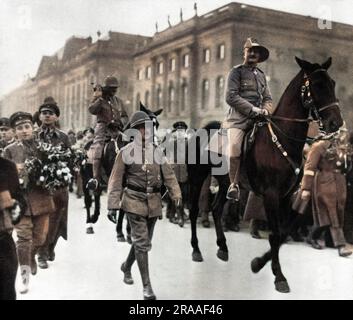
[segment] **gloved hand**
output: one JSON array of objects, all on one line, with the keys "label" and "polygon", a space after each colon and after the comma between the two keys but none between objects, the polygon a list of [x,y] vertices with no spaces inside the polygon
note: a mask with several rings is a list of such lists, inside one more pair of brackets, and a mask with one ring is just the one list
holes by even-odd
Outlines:
[{"label": "gloved hand", "polygon": [[307,190],[303,190],[301,194],[301,199],[304,201],[309,200],[311,196],[311,192]]},{"label": "gloved hand", "polygon": [[115,224],[117,223],[116,216],[117,218],[117,214],[119,210],[115,209],[111,209],[107,211],[109,212],[108,213],[107,216],[109,220]]},{"label": "gloved hand", "polygon": [[254,119],[255,118],[261,118],[265,116],[268,116],[269,114],[268,110],[260,108],[254,106],[252,109]]}]

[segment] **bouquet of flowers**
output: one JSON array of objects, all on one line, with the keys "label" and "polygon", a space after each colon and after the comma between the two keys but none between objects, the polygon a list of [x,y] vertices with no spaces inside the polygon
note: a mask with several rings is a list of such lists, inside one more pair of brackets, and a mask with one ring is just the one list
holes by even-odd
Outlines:
[{"label": "bouquet of flowers", "polygon": [[64,149],[61,145],[55,146],[49,143],[46,143],[39,141],[36,150],[36,156],[26,159],[24,166],[24,170],[25,174],[22,178],[22,183],[24,187],[32,185],[40,186],[47,190],[49,190],[51,193],[60,188],[68,186],[71,181],[72,177],[70,170],[70,165],[72,162],[72,153],[70,149]]}]

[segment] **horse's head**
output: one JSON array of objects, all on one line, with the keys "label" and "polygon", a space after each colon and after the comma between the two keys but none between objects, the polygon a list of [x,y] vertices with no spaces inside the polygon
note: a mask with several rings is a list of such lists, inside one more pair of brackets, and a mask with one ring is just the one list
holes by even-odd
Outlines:
[{"label": "horse's head", "polygon": [[140,111],[142,111],[146,113],[150,118],[151,119],[156,130],[158,130],[159,126],[159,123],[157,117],[162,113],[163,109],[160,109],[156,111],[152,111],[147,108],[140,102]]},{"label": "horse's head", "polygon": [[323,129],[328,133],[336,132],[342,125],[343,123],[338,101],[335,94],[335,82],[329,75],[327,71],[331,65],[333,58],[329,58],[326,62],[321,65],[317,63],[312,63],[295,57],[298,64],[304,72],[304,83],[302,87],[302,96],[303,106],[311,111],[315,119],[320,120]]}]

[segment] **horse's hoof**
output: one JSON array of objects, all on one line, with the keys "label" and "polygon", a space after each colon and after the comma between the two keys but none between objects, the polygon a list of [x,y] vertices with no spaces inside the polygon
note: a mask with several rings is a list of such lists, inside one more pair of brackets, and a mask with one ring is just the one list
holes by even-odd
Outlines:
[{"label": "horse's hoof", "polygon": [[192,255],[192,260],[196,262],[202,262],[203,260],[202,254],[199,252],[193,252]]},{"label": "horse's hoof", "polygon": [[254,258],[251,262],[251,269],[253,273],[257,273],[263,268],[263,264],[261,263],[261,259],[259,258]]},{"label": "horse's hoof", "polygon": [[228,261],[229,260],[229,256],[228,252],[220,249],[217,252],[217,256],[220,260],[224,261]]},{"label": "horse's hoof", "polygon": [[126,242],[126,240],[124,236],[125,235],[118,235],[117,237],[117,241],[120,242]]},{"label": "horse's hoof", "polygon": [[93,227],[87,227],[86,232],[88,234],[94,234],[94,230]]},{"label": "horse's hoof", "polygon": [[283,293],[289,293],[290,291],[290,289],[287,281],[285,280],[283,281],[275,282],[275,289],[280,292]]}]

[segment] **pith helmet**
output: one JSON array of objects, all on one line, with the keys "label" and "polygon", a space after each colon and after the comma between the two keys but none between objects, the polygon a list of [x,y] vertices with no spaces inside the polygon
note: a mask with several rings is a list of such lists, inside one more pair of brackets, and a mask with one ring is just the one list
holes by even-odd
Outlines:
[{"label": "pith helmet", "polygon": [[112,76],[107,76],[104,80],[104,87],[116,88],[119,87],[118,81],[116,77]]},{"label": "pith helmet", "polygon": [[244,45],[244,49],[256,48],[259,50],[260,56],[259,62],[263,62],[268,59],[269,55],[269,50],[265,47],[260,45],[256,40],[252,38],[248,38],[245,43]]},{"label": "pith helmet", "polygon": [[151,120],[147,114],[145,112],[141,111],[136,111],[132,116],[130,122],[130,126],[131,128],[135,128],[140,125],[145,123],[146,122],[151,121]]}]

